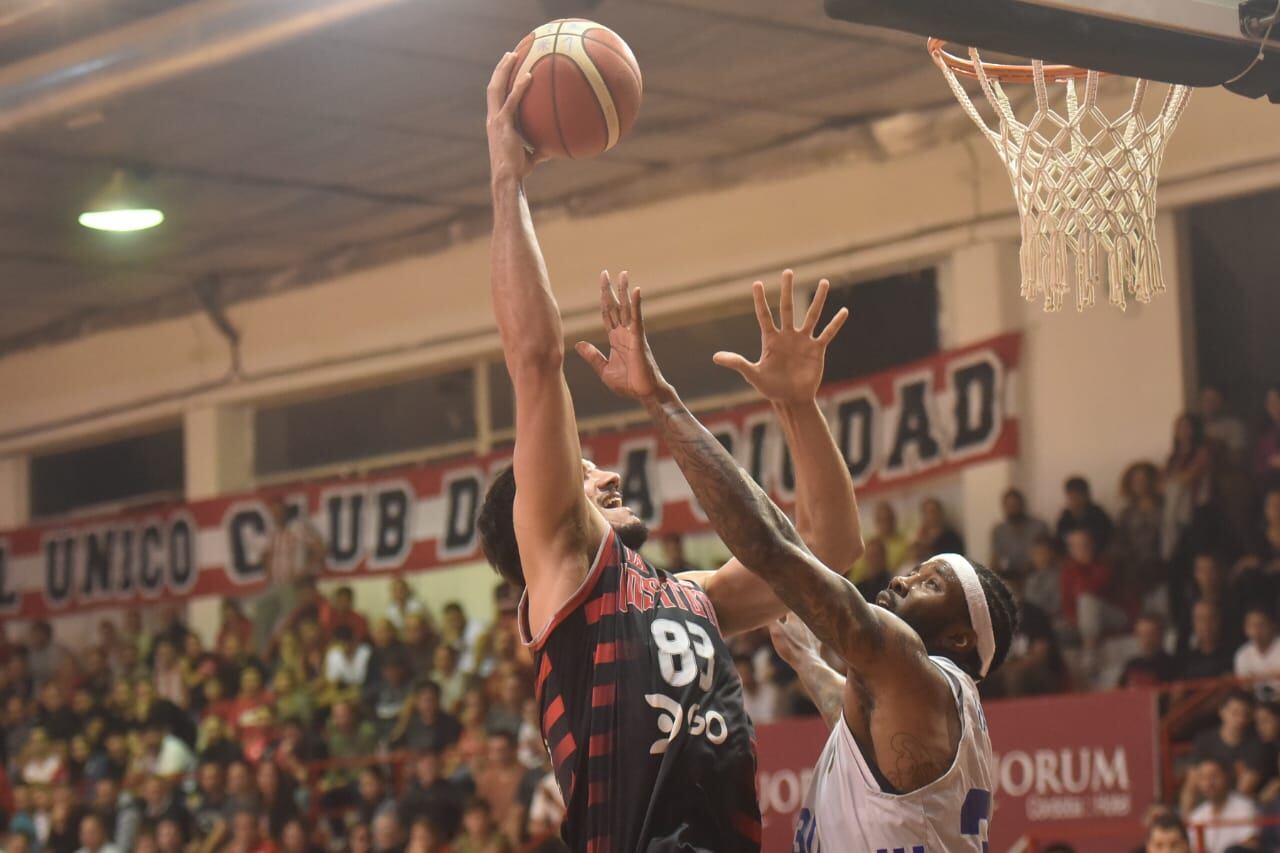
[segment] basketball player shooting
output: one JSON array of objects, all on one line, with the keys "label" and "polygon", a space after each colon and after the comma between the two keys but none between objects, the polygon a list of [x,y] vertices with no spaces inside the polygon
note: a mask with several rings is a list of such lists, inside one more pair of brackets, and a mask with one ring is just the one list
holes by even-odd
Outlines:
[{"label": "basketball player shooting", "polygon": [[[778,649],[793,665],[832,729],[799,821],[794,849],[803,853],[861,851],[984,851],[992,803],[991,749],[975,683],[998,668],[1008,651],[1017,616],[1011,593],[994,573],[953,553],[930,558],[907,576],[895,578],[872,606],[847,579],[830,571],[806,546],[789,520],[688,410],[660,372],[645,338],[641,296],[624,278],[616,289],[603,282],[601,295],[610,349],[608,357],[584,343],[578,350],[611,390],[644,404],[713,527],[735,557],[769,583],[778,596],[812,631],[788,621],[773,630]],[[793,324],[784,298],[781,330],[774,327],[757,286],[757,304],[766,336],[787,334]],[[818,652],[819,639],[846,663],[847,678],[826,666]],[[813,325],[810,317],[803,327],[806,337]]]},{"label": "basketball player shooting", "polygon": [[[514,55],[506,56],[496,69],[487,94],[494,217],[491,278],[493,307],[515,393],[516,435],[512,467],[494,479],[477,520],[485,555],[504,578],[525,589],[518,616],[524,641],[533,648],[542,731],[568,811],[563,835],[573,850],[594,853],[734,853],[761,849],[753,729],[743,707],[742,687],[722,636],[770,624],[787,612],[771,586],[735,560],[715,571],[673,575],[650,566],[637,552],[647,533],[644,523],[622,502],[620,477],[582,459],[573,406],[563,371],[564,344],[561,320],[534,231],[522,183],[536,165],[515,128],[515,113],[531,79],[519,79],[507,95]],[[853,487],[837,446],[815,401],[827,343],[845,320],[843,313],[817,339],[808,333],[777,336],[765,357],[755,364],[728,353],[718,360],[741,371],[773,400],[794,457],[799,524],[817,552],[832,565],[849,565],[862,547]],[[790,280],[783,305],[790,306]]]}]

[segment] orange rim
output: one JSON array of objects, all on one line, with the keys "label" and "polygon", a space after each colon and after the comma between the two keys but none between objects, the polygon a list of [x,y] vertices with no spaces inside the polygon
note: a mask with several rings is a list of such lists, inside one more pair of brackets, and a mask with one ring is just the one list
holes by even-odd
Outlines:
[{"label": "orange rim", "polygon": [[[969,78],[978,79],[977,63],[970,59],[959,56],[946,50],[947,41],[937,38],[929,38],[928,43],[928,52],[938,61],[943,63],[956,73]],[[981,62],[982,68],[988,78],[1004,83],[1031,84],[1035,82],[1033,65],[1008,64]],[[1058,65],[1044,64],[1043,69],[1046,82],[1054,83],[1072,79],[1083,79],[1090,73],[1088,70],[1068,65]]]}]

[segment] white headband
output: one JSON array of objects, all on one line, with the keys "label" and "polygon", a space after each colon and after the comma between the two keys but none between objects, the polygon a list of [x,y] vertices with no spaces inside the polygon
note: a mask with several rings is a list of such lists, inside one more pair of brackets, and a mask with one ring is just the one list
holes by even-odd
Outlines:
[{"label": "white headband", "polygon": [[995,643],[990,611],[978,574],[972,564],[963,556],[956,554],[941,554],[932,558],[947,563],[959,581],[964,592],[971,623],[977,637],[977,649],[981,663],[980,679],[986,677],[995,653]]}]

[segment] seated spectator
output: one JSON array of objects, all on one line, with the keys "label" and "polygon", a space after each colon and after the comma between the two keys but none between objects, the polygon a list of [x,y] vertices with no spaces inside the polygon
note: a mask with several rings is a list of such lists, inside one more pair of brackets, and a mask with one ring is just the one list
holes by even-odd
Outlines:
[{"label": "seated spectator", "polygon": [[1161,551],[1161,532],[1163,524],[1163,498],[1159,491],[1159,473],[1154,464],[1145,461],[1131,464],[1122,478],[1120,488],[1124,504],[1116,522],[1115,543],[1117,557],[1131,568],[1129,572],[1140,589],[1145,593],[1147,606],[1157,606],[1157,599],[1167,595],[1167,570]]},{"label": "seated spectator", "polygon": [[1024,495],[1018,489],[1008,489],[1002,499],[1003,521],[993,528],[991,540],[991,568],[999,573],[1025,573],[1031,568],[1031,551],[1037,539],[1048,534],[1049,530],[1045,522],[1028,514]]},{"label": "seated spectator", "polygon": [[[1267,676],[1280,676],[1280,642],[1277,638],[1274,621],[1269,608],[1258,606],[1250,609],[1245,616],[1244,628],[1247,640],[1234,655],[1234,674],[1240,678],[1255,678]],[[1255,682],[1255,691],[1259,697],[1267,700],[1280,697],[1277,691],[1278,683],[1274,681]]]},{"label": "seated spectator", "polygon": [[173,821],[179,827],[181,836],[185,839],[190,838],[192,823],[190,814],[175,793],[171,782],[160,776],[149,776],[142,786],[143,800],[142,829],[146,832],[154,833],[162,821]]},{"label": "seated spectator", "polygon": [[946,553],[965,554],[965,544],[963,539],[946,518],[942,503],[937,498],[929,497],[921,501],[921,525],[916,537],[916,543],[921,551],[931,556]]},{"label": "seated spectator", "polygon": [[240,680],[239,694],[231,704],[230,709],[235,735],[246,757],[251,763],[260,760],[267,750],[274,733],[275,711],[275,696],[263,689],[262,673],[254,667],[243,669]]},{"label": "seated spectator", "polygon": [[239,761],[229,764],[226,769],[227,791],[227,798],[231,812],[247,810],[256,812],[260,804],[260,797],[249,764],[243,761]]},{"label": "seated spectator", "polygon": [[1254,731],[1265,752],[1260,763],[1260,779],[1257,797],[1262,802],[1273,800],[1280,792],[1280,780],[1277,772],[1280,768],[1277,763],[1280,758],[1280,703],[1272,702],[1258,702],[1254,711]]},{"label": "seated spectator", "polygon": [[1095,664],[1097,648],[1106,635],[1124,630],[1128,625],[1128,619],[1124,611],[1108,600],[1113,578],[1111,569],[1101,557],[1089,528],[1083,526],[1071,530],[1067,535],[1067,559],[1062,563],[1061,580],[1061,596],[1065,622],[1078,631],[1086,656],[1086,667]]},{"label": "seated spectator", "polygon": [[1067,689],[1070,684],[1070,676],[1050,617],[1043,609],[1026,598],[1027,576],[1011,574],[1003,576],[1018,607],[1019,617],[1005,662],[993,678],[982,681],[983,696],[1028,696],[1049,694]]},{"label": "seated spectator", "polygon": [[770,681],[761,681],[757,676],[753,660],[749,655],[735,655],[734,663],[742,683],[744,706],[753,723],[757,725],[776,721],[783,715],[785,696],[778,686]]},{"label": "seated spectator", "polygon": [[[372,724],[366,721],[361,721],[355,708],[351,703],[342,701],[333,706],[326,732],[325,744],[329,760],[355,759],[373,754],[377,746],[376,732]],[[341,803],[350,800],[355,795],[356,774],[348,767],[339,765],[333,767],[325,774],[322,786],[330,803]]]},{"label": "seated spectator", "polygon": [[440,643],[435,649],[435,666],[431,673],[431,680],[440,685],[440,702],[447,711],[455,713],[462,707],[462,698],[471,684],[471,679],[458,663],[458,651],[447,643]]},{"label": "seated spectator", "polygon": [[416,752],[424,750],[439,752],[449,748],[456,744],[461,734],[461,727],[457,719],[441,708],[441,689],[435,682],[428,681],[417,688],[412,702],[404,705],[400,718],[391,736],[391,742],[397,746]]},{"label": "seated spectator", "polygon": [[194,837],[212,848],[216,848],[228,834],[232,809],[226,793],[224,770],[221,764],[211,761],[202,761],[196,773],[196,790],[187,798],[187,807],[192,819]]},{"label": "seated spectator", "polygon": [[1191,853],[1190,843],[1187,831],[1181,820],[1171,813],[1162,813],[1154,816],[1148,824],[1145,853]]},{"label": "seated spectator", "polygon": [[395,805],[393,800],[387,795],[385,779],[380,771],[373,767],[364,767],[358,773],[357,796],[354,806],[357,822],[368,824],[373,823],[378,815],[386,811],[394,811]]},{"label": "seated spectator", "polygon": [[1151,687],[1173,681],[1177,674],[1177,665],[1173,656],[1167,653],[1164,647],[1165,634],[1164,619],[1157,614],[1150,613],[1140,616],[1134,626],[1134,635],[1138,648],[1138,654],[1126,663],[1118,684],[1120,688]]},{"label": "seated spectator", "polygon": [[[867,547],[874,541],[878,541],[883,547],[886,562],[892,574],[906,562],[911,542],[905,534],[899,530],[896,512],[888,501],[879,501],[874,510],[874,535],[867,538]],[[848,575],[849,579],[855,583],[861,582],[868,573],[867,552],[855,562]]]},{"label": "seated spectator", "polygon": [[378,814],[372,822],[372,840],[374,853],[400,853],[404,850],[403,841],[403,830],[395,810],[391,809]]},{"label": "seated spectator", "polygon": [[130,792],[122,790],[116,778],[106,777],[98,780],[94,785],[91,808],[103,821],[111,841],[123,851],[130,851],[134,848],[142,817],[142,805]]},{"label": "seated spectator", "polygon": [[108,838],[102,818],[97,814],[90,812],[81,818],[79,824],[79,837],[80,845],[77,853],[121,853],[121,848],[111,842]]},{"label": "seated spectator", "polygon": [[[432,667],[436,664],[438,648],[440,644],[430,621],[425,617],[411,615],[406,617],[404,629],[401,633],[400,642],[409,662],[411,679],[415,681],[432,675]],[[460,690],[455,700],[460,699]]]},{"label": "seated spectator", "polygon": [[1258,533],[1249,543],[1248,551],[1237,562],[1233,570],[1233,575],[1244,594],[1255,600],[1276,601],[1280,596],[1280,499],[1280,489],[1269,491],[1263,498],[1262,522]]},{"label": "seated spectator", "polygon": [[866,543],[862,560],[861,578],[855,586],[866,601],[873,602],[878,594],[887,588],[893,576],[893,569],[888,560],[888,553],[882,540],[874,538]]},{"label": "seated spectator", "polygon": [[505,819],[509,810],[517,805],[527,806],[537,781],[543,774],[537,771],[531,771],[521,765],[516,756],[516,737],[514,732],[500,730],[489,733],[484,759],[478,765],[474,774],[476,794],[486,802],[493,820],[500,823]]},{"label": "seated spectator", "polygon": [[322,848],[312,843],[307,836],[307,829],[301,819],[295,817],[285,824],[280,833],[280,847],[281,853],[322,853]]},{"label": "seated spectator", "polygon": [[394,731],[403,716],[412,691],[408,679],[407,667],[401,655],[393,655],[384,658],[381,663],[381,675],[371,688],[365,690],[364,703],[370,710],[370,715],[380,743],[386,744],[391,742]]},{"label": "seated spectator", "polygon": [[241,810],[234,813],[231,822],[231,841],[226,849],[232,853],[277,853],[278,849],[272,840],[264,835],[258,815],[250,810]]},{"label": "seated spectator", "polygon": [[320,620],[321,627],[330,636],[336,639],[338,630],[343,627],[347,627],[357,642],[363,643],[368,639],[369,629],[367,620],[355,609],[354,590],[348,586],[341,586],[334,592],[329,607]]},{"label": "seated spectator", "polygon": [[191,772],[196,768],[196,757],[187,744],[181,739],[170,733],[160,719],[152,718],[146,725],[142,735],[142,752],[139,758],[141,772],[150,775],[156,775],[167,778],[175,778]]},{"label": "seated spectator", "polygon": [[53,630],[48,621],[38,620],[30,624],[26,648],[26,666],[36,686],[42,685],[52,680],[57,672],[61,670],[67,662],[75,659],[68,649],[54,641]]},{"label": "seated spectator", "polygon": [[453,846],[454,853],[492,853],[496,850],[504,853],[510,849],[501,839],[489,804],[480,797],[475,797],[468,803],[463,814],[463,833],[456,841]]},{"label": "seated spectator", "polygon": [[259,801],[259,808],[267,820],[268,835],[274,838],[280,838],[287,823],[298,818],[300,811],[295,781],[292,777],[283,775],[278,765],[271,761],[264,761],[259,764],[254,772],[254,781]]},{"label": "seated spectator", "polygon": [[416,616],[424,619],[429,619],[430,614],[424,603],[417,596],[403,577],[398,576],[391,578],[390,587],[390,599],[385,612],[386,617],[397,632],[404,629],[406,619],[411,616]]},{"label": "seated spectator", "polygon": [[421,817],[412,821],[410,826],[409,841],[404,853],[449,853],[450,849],[447,842],[450,836],[441,831],[429,818]]},{"label": "seated spectator", "polygon": [[158,638],[154,646],[152,670],[153,674],[153,684],[157,696],[168,701],[181,708],[188,708],[188,698],[180,659],[176,648],[168,638],[163,636]]},{"label": "seated spectator", "polygon": [[1251,729],[1254,699],[1247,691],[1235,690],[1224,697],[1219,706],[1219,724],[1216,728],[1203,732],[1194,739],[1193,755],[1196,759],[1211,758],[1222,762],[1235,778],[1237,790],[1242,794],[1251,796],[1258,788],[1268,753]]},{"label": "seated spectator", "polygon": [[1264,398],[1263,424],[1254,446],[1252,468],[1256,485],[1264,492],[1280,489],[1280,385],[1275,385],[1267,389]]},{"label": "seated spectator", "polygon": [[201,721],[200,736],[198,741],[199,761],[211,761],[225,766],[231,762],[243,760],[244,755],[238,740],[234,736],[234,727],[222,716],[209,714]]},{"label": "seated spectator", "polygon": [[1113,523],[1105,511],[1092,500],[1090,484],[1081,476],[1073,476],[1066,481],[1064,488],[1066,504],[1057,522],[1056,534],[1060,542],[1065,545],[1070,533],[1076,530],[1085,529],[1091,534],[1092,540],[1099,551],[1105,551],[1110,544],[1114,529]]},{"label": "seated spectator", "polygon": [[521,764],[530,769],[545,769],[548,765],[549,754],[542,735],[540,714],[536,700],[530,696],[524,701],[521,725],[517,735],[517,757]]},{"label": "seated spectator", "polygon": [[427,818],[438,832],[446,838],[452,838],[457,832],[461,823],[465,792],[456,784],[444,778],[442,774],[442,760],[440,751],[428,748],[418,753],[413,762],[409,782],[399,803],[399,811],[403,822],[412,823],[421,818]]},{"label": "seated spectator", "polygon": [[378,619],[373,624],[369,635],[370,657],[366,673],[365,690],[372,690],[381,684],[384,662],[394,657],[406,662],[407,653],[401,643],[396,629],[389,619]]},{"label": "seated spectator", "polygon": [[61,685],[50,681],[40,688],[36,719],[36,723],[51,741],[60,742],[67,741],[81,729],[81,721],[76,713],[68,706]]},{"label": "seated spectator", "polygon": [[1179,678],[1186,680],[1210,679],[1232,674],[1234,654],[1222,638],[1222,621],[1219,607],[1214,601],[1200,600],[1192,606],[1192,635],[1188,650],[1184,653],[1179,669]]},{"label": "seated spectator", "polygon": [[[1251,847],[1257,843],[1258,829],[1251,825],[1237,825],[1242,821],[1250,821],[1257,817],[1257,808],[1250,798],[1231,788],[1228,766],[1217,758],[1207,757],[1198,761],[1193,771],[1196,791],[1202,801],[1188,815],[1188,826],[1206,825],[1203,835],[1205,846],[1204,853],[1227,853],[1238,847]],[[1217,826],[1218,822],[1228,822],[1233,825]]]},{"label": "seated spectator", "polygon": [[524,702],[530,692],[527,688],[529,678],[516,664],[509,662],[503,664],[495,673],[492,682],[493,688],[489,693],[489,709],[485,725],[490,731],[501,730],[515,734],[519,730],[522,720]]},{"label": "seated spectator", "polygon": [[[1200,552],[1193,557],[1191,567],[1192,588],[1189,600],[1193,609],[1196,602],[1206,601],[1215,605],[1221,616],[1223,642],[1234,650],[1243,640],[1243,610],[1239,602],[1243,601],[1243,586],[1228,586],[1223,574],[1222,565],[1217,556],[1210,552]],[[1185,636],[1190,626],[1181,629],[1181,634]]]},{"label": "seated spectator", "polygon": [[685,552],[683,537],[679,534],[672,533],[663,535],[660,541],[663,557],[660,565],[668,571],[677,574],[684,572],[701,570],[701,567],[694,564],[689,560]]},{"label": "seated spectator", "polygon": [[311,722],[315,710],[311,695],[304,684],[298,682],[292,669],[282,667],[276,671],[272,684],[272,690],[275,700],[273,717],[280,718],[292,717],[301,720],[305,725]]},{"label": "seated spectator", "polygon": [[443,623],[441,633],[442,642],[454,648],[458,656],[458,666],[464,673],[474,673],[479,662],[476,656],[477,645],[480,638],[484,633],[484,626],[478,622],[469,618],[459,602],[454,601],[446,604],[443,609]]},{"label": "seated spectator", "polygon": [[343,624],[335,628],[333,645],[329,648],[325,660],[325,677],[330,684],[340,688],[360,688],[365,682],[371,651],[368,645],[358,641],[351,625]]}]

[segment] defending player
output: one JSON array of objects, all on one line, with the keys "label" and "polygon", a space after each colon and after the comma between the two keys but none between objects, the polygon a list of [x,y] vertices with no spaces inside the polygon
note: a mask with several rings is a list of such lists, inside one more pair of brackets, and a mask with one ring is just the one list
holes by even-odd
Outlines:
[{"label": "defending player", "polygon": [[897,577],[872,607],[848,580],[830,571],[808,550],[791,523],[687,409],[658,370],[645,338],[639,291],[628,292],[625,280],[617,292],[602,286],[611,353],[608,358],[585,344],[579,349],[610,389],[644,403],[708,518],[732,554],[770,583],[777,594],[848,667],[847,681],[820,661],[815,640],[794,626],[775,636],[834,730],[818,764],[796,834],[795,851],[835,853],[850,851],[984,851],[991,808],[991,750],[975,682],[998,668],[1007,653],[1018,614],[1010,592],[994,574],[956,554],[930,558],[907,577]]},{"label": "defending player", "polygon": [[[563,341],[560,319],[535,237],[521,183],[534,166],[515,129],[513,116],[529,78],[504,95],[512,57],[506,57],[496,70],[488,92],[494,226],[491,279],[494,309],[516,398],[516,437],[513,468],[494,480],[478,522],[486,555],[503,576],[526,588],[520,611],[521,628],[535,652],[536,688],[543,731],[569,811],[564,835],[575,852],[618,853],[673,851],[729,853],[760,850],[760,816],[756,797],[753,729],[743,709],[741,685],[721,635],[769,624],[787,611],[769,586],[734,560],[718,571],[674,576],[649,566],[636,551],[647,533],[641,520],[621,502],[620,477],[583,461],[572,404],[562,369]],[[847,469],[815,401],[826,345],[845,319],[843,313],[815,340],[811,328],[768,336],[769,348],[757,365],[726,353],[718,361],[739,371],[775,402],[796,468],[797,518],[815,548],[835,565],[848,565],[862,551],[856,504]],[[783,305],[790,311],[790,279]]]}]

